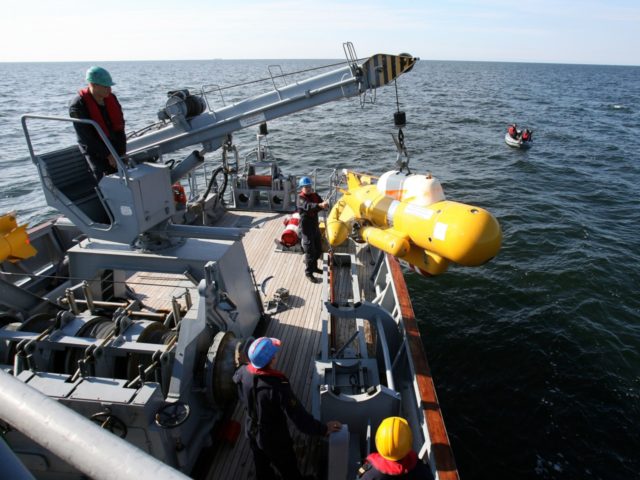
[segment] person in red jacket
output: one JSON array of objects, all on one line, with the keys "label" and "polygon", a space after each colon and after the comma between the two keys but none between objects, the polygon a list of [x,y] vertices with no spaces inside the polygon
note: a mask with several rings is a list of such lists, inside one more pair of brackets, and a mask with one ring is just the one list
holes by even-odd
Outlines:
[{"label": "person in red jacket", "polygon": [[508,134],[514,139],[518,139],[518,135],[517,126],[516,124],[510,124],[508,128]]},{"label": "person in red jacket", "polygon": [[[115,84],[109,72],[101,67],[93,66],[87,70],[86,75],[87,87],[80,90],[72,102],[69,109],[69,115],[73,118],[94,120],[99,126],[111,143],[117,154],[121,156],[126,153],[125,121],[121,106],[116,96],[112,93],[111,88]],[[97,131],[93,126],[80,123],[74,123],[79,146],[89,163],[90,167],[98,181],[104,176],[117,171],[117,165],[115,160]]]},{"label": "person in red jacket", "polygon": [[401,417],[388,417],[382,421],[376,433],[375,441],[377,452],[370,454],[358,471],[358,478],[366,480],[393,479],[425,479],[433,480],[433,475],[430,468],[418,458],[417,454],[412,448],[413,439],[411,430],[406,420]]}]

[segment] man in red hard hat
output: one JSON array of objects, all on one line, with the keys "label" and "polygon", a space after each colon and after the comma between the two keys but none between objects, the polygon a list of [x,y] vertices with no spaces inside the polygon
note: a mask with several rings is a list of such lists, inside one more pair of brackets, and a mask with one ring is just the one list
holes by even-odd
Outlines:
[{"label": "man in red hard hat", "polygon": [[239,397],[246,410],[245,432],[248,438],[253,455],[258,480],[274,480],[278,478],[272,468],[274,465],[283,479],[298,480],[303,478],[298,468],[292,441],[286,421],[288,417],[300,431],[307,434],[326,435],[341,429],[341,423],[337,421],[330,421],[325,425],[314,418],[297,399],[291,389],[288,378],[281,372],[275,369],[278,353],[282,343],[277,338],[260,337],[251,344],[248,351],[250,363],[239,368],[234,375],[233,380],[237,384]]}]

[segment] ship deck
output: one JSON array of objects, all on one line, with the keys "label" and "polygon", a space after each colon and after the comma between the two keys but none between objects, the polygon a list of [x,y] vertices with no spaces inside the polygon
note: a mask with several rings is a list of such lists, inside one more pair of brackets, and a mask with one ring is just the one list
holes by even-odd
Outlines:
[{"label": "ship deck", "polygon": [[[275,240],[280,237],[283,227],[283,215],[275,213],[229,211],[223,216],[216,226],[234,227],[250,227],[242,240],[249,266],[253,269],[256,281],[260,284],[267,279],[263,300],[270,300],[278,288],[285,288],[289,291],[288,308],[272,315],[263,335],[281,339],[282,345],[277,368],[285,373],[290,380],[293,391],[306,408],[311,412],[311,381],[313,369],[312,359],[320,349],[321,331],[321,316],[323,283],[313,284],[304,277],[304,258],[301,253],[283,252],[276,248]],[[196,467],[195,476],[199,478],[234,480],[255,479],[255,473],[250,449],[244,433],[244,407],[238,403],[233,410],[229,420],[237,422],[242,426],[242,431],[233,444],[229,439],[220,438],[214,441],[214,445],[201,457],[208,459]],[[144,299],[145,305],[155,309],[170,309],[167,300],[194,285],[182,276],[153,274],[141,272],[130,280],[137,295]],[[289,425],[301,472],[305,475],[317,474],[322,448],[322,440],[298,433],[294,426]],[[355,254],[361,298],[371,298],[372,292],[366,287],[371,283],[365,280],[372,272],[374,261],[370,249],[351,244],[341,252]],[[337,277],[336,300],[343,301],[353,298],[349,269],[339,269]],[[342,322],[339,331],[333,332],[336,343],[339,347],[351,334],[356,321]],[[190,288],[191,295],[197,295],[197,289]],[[159,287],[158,283],[163,283],[166,287]]]}]

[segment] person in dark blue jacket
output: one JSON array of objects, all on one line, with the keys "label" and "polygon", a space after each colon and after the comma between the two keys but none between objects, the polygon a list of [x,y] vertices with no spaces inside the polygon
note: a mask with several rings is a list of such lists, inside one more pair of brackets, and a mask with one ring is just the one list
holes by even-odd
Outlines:
[{"label": "person in dark blue jacket", "polygon": [[301,190],[297,202],[298,212],[301,218],[300,223],[302,235],[302,245],[305,255],[305,275],[307,279],[314,283],[320,282],[314,277],[314,273],[323,273],[318,267],[317,262],[322,253],[321,238],[321,234],[318,222],[318,211],[328,208],[328,202],[323,200],[317,193],[313,191],[312,182],[309,177],[301,177],[298,185]]},{"label": "person in dark blue jacket", "polygon": [[407,421],[401,417],[389,417],[382,421],[376,433],[375,442],[377,451],[368,456],[358,471],[358,478],[366,480],[397,479],[416,479],[433,480],[433,475],[429,467],[420,460],[412,447],[413,440],[412,433]]},{"label": "person in dark blue jacket", "polygon": [[309,414],[293,393],[287,377],[281,372],[275,369],[277,355],[282,343],[276,338],[260,337],[251,344],[248,353],[250,364],[241,366],[234,375],[233,380],[237,384],[239,397],[246,410],[245,431],[252,451],[258,480],[274,480],[278,478],[273,470],[272,466],[276,467],[283,479],[290,480],[303,479],[297,465],[297,461],[293,448],[293,443],[288,429],[287,418],[291,420],[299,431],[311,435],[326,435],[341,429],[341,423],[337,421],[330,421],[325,425]]}]

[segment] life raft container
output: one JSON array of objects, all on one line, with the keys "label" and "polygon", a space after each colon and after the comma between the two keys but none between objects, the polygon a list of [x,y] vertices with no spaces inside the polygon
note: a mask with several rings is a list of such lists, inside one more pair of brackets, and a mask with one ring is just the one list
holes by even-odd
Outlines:
[{"label": "life raft container", "polygon": [[281,236],[280,243],[284,246],[289,247],[293,247],[298,243],[299,239],[300,218],[300,214],[296,212],[293,215],[285,217],[284,224],[285,228]]}]

